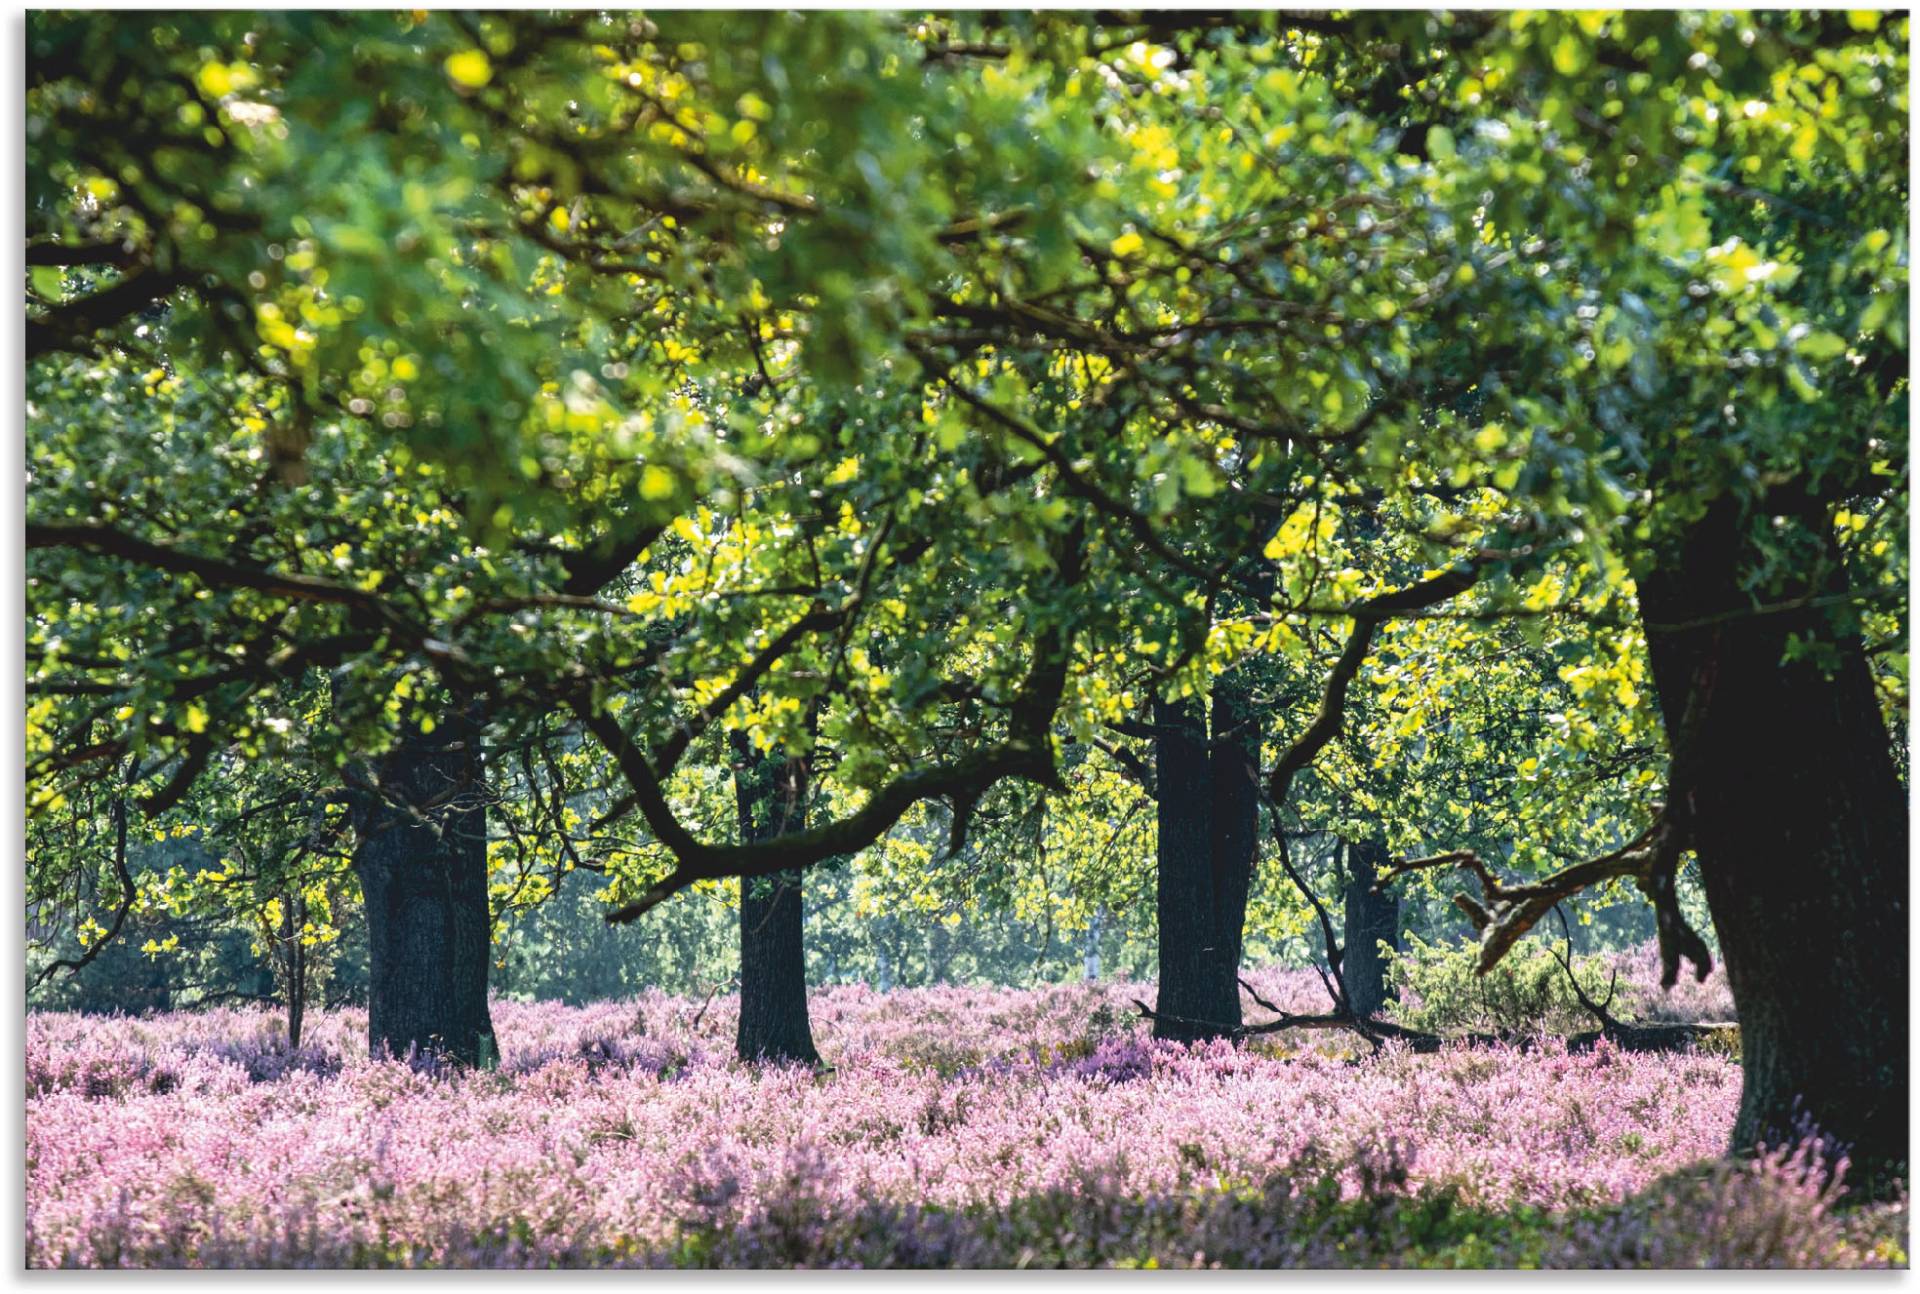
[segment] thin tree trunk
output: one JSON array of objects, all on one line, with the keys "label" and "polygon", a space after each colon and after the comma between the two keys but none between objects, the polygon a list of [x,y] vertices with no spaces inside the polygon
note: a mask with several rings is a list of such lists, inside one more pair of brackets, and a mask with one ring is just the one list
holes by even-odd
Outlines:
[{"label": "thin tree trunk", "polygon": [[889,938],[893,917],[884,917],[874,931],[875,961],[875,988],[882,992],[890,991],[894,986],[894,970],[893,959],[889,954]]},{"label": "thin tree trunk", "polygon": [[1380,944],[1399,949],[1399,900],[1396,894],[1372,892],[1380,870],[1388,861],[1387,847],[1383,838],[1372,836],[1361,840],[1342,843],[1345,856],[1344,896],[1344,948],[1341,970],[1350,1003],[1356,1014],[1369,1018],[1377,1014],[1391,997],[1386,980],[1386,965]]},{"label": "thin tree trunk", "polygon": [[[804,921],[802,872],[790,871],[759,879],[741,879],[740,934],[740,1009],[736,1042],[737,1055],[744,1061],[774,1060],[818,1064],[820,1059],[810,1031],[803,936]],[[804,757],[778,758],[755,752],[744,733],[731,734],[735,757],[734,779],[742,843],[774,838],[804,828],[809,767]]]},{"label": "thin tree trunk", "polygon": [[1099,980],[1101,969],[1100,938],[1105,915],[1104,904],[1096,907],[1090,918],[1083,945],[1083,978],[1089,982]]},{"label": "thin tree trunk", "polygon": [[945,984],[951,982],[951,968],[955,953],[955,941],[951,930],[942,922],[936,922],[929,930],[931,947],[930,955],[933,965],[931,978],[935,984]]},{"label": "thin tree trunk", "polygon": [[409,734],[378,763],[378,793],[363,791],[356,797],[355,816],[358,838],[354,861],[365,901],[369,955],[369,1044],[372,1055],[431,1056],[459,1065],[489,1065],[499,1056],[486,998],[491,945],[486,859],[486,817],[480,718],[476,707],[449,707],[432,734]]},{"label": "thin tree trunk", "polygon": [[[1649,653],[1672,753],[1675,809],[1689,823],[1741,1028],[1744,1086],[1732,1141],[1737,1151],[1789,1141],[1812,1125],[1850,1150],[1856,1187],[1884,1191],[1908,1160],[1908,828],[1905,800],[1859,635],[1816,607],[1758,613],[1741,580],[1758,565],[1743,517],[1722,500],[1639,585]],[[1793,521],[1825,549],[1827,573],[1802,569],[1803,587],[1769,591],[1762,600],[1772,605],[1845,588],[1825,508],[1807,504]],[[1791,537],[1774,527],[1773,543]]]},{"label": "thin tree trunk", "polygon": [[286,979],[287,1025],[289,1050],[297,1049],[301,1043],[306,995],[304,946],[301,940],[304,923],[303,901],[297,891],[289,891],[284,897],[281,934],[282,957]]}]

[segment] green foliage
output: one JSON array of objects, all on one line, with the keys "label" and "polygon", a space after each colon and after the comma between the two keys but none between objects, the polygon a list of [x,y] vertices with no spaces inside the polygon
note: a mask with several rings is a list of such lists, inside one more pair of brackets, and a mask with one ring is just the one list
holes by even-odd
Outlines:
[{"label": "green foliage", "polygon": [[[106,928],[121,892],[102,842],[117,803],[160,825],[202,828],[219,862],[138,900],[257,924],[298,895],[301,935],[330,942],[352,900],[342,808],[380,753],[466,695],[488,706],[494,903],[503,923],[596,875],[596,900],[616,905],[738,871],[724,730],[817,763],[806,863],[852,855],[855,914],[1006,910],[1046,948],[1105,914],[1137,950],[1154,841],[1138,774],[1147,703],[1240,670],[1268,718],[1267,768],[1310,726],[1365,601],[1455,570],[1475,577],[1451,600],[1383,620],[1358,666],[1340,732],[1274,811],[1302,838],[1384,829],[1396,854],[1473,847],[1526,875],[1631,839],[1658,800],[1666,750],[1633,590],[1708,505],[1734,499],[1754,539],[1744,587],[1760,612],[1792,593],[1840,536],[1827,633],[1794,648],[1817,655],[1862,632],[1894,727],[1906,716],[1907,18],[1854,23],[1838,12],[1197,14],[451,13],[34,13],[27,29],[28,895],[75,931]],[[1309,913],[1273,882],[1249,915],[1263,948],[1299,948]]]},{"label": "green foliage", "polygon": [[[1478,946],[1430,944],[1415,935],[1401,951],[1388,950],[1388,979],[1401,996],[1392,1010],[1393,1019],[1409,1027],[1435,1033],[1475,1033],[1515,1038],[1549,1034],[1568,1035],[1598,1028],[1599,1022],[1583,1008],[1557,956],[1538,940],[1524,939],[1486,975],[1477,974]],[[1573,959],[1574,972],[1591,1001],[1606,1002],[1609,982],[1601,957],[1585,956]],[[1622,1006],[1618,1016],[1625,1020],[1630,1014]]]}]

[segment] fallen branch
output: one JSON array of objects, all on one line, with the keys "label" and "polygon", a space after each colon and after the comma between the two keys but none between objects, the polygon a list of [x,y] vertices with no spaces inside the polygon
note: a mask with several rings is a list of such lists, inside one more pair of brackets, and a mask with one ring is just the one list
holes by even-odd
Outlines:
[{"label": "fallen branch", "polygon": [[1549,951],[1560,964],[1581,1006],[1599,1022],[1599,1029],[1571,1036],[1568,1040],[1569,1051],[1586,1051],[1604,1039],[1622,1051],[1650,1053],[1684,1050],[1691,1043],[1715,1036],[1723,1036],[1738,1027],[1732,1022],[1668,1022],[1644,1024],[1624,1022],[1611,1015],[1609,1008],[1617,990],[1618,970],[1614,970],[1604,1002],[1593,1002],[1573,970],[1571,932],[1563,909],[1556,904],[1554,912],[1562,927],[1564,952],[1549,945]]},{"label": "fallen branch", "polygon": [[[1200,1026],[1239,1042],[1246,1038],[1295,1030],[1347,1030],[1362,1034],[1378,1050],[1385,1041],[1398,1042],[1417,1054],[1432,1054],[1450,1046],[1503,1046],[1529,1052],[1543,1040],[1531,1034],[1515,1036],[1482,1033],[1438,1034],[1412,1029],[1375,1018],[1362,1022],[1350,1013],[1302,1014],[1288,1012],[1261,997],[1244,979],[1240,986],[1256,1004],[1274,1013],[1273,1019],[1228,1029],[1219,1023],[1160,1013],[1139,998],[1132,999],[1141,1017],[1149,1021],[1166,1021],[1191,1027]],[[1611,1026],[1566,1037],[1568,1051],[1587,1051],[1604,1038],[1621,1052],[1660,1053],[1681,1050],[1694,1042],[1725,1035],[1738,1028],[1732,1023],[1626,1024],[1615,1020]]]},{"label": "fallen branch", "polygon": [[[1418,1052],[1433,1051],[1452,1039],[1375,1019],[1362,1019],[1344,1004],[1336,1012],[1320,1015],[1291,1014],[1263,997],[1244,979],[1240,979],[1240,987],[1257,1005],[1274,1014],[1274,1019],[1243,1027],[1247,1035],[1271,1033],[1297,1028],[1310,1029],[1346,1028],[1358,1032],[1378,1050],[1382,1039],[1400,1040]],[[1476,1038],[1464,1038],[1457,1041],[1470,1042]]]},{"label": "fallen branch", "polygon": [[1150,1021],[1165,1021],[1215,1032],[1236,1042],[1252,1037],[1296,1029],[1311,1030],[1344,1029],[1358,1033],[1378,1050],[1384,1040],[1400,1041],[1418,1053],[1432,1053],[1450,1043],[1491,1045],[1505,1041],[1490,1035],[1466,1035],[1451,1037],[1421,1032],[1377,1020],[1363,1022],[1345,1011],[1317,1015],[1286,1012],[1261,998],[1242,980],[1241,987],[1261,1006],[1276,1013],[1275,1019],[1228,1028],[1219,1022],[1203,1021],[1158,1012],[1140,999],[1134,999],[1134,1004],[1142,1017]]},{"label": "fallen branch", "polygon": [[690,1032],[697,1029],[715,998],[724,990],[730,990],[736,986],[738,979],[728,979],[715,982],[710,988],[699,1008],[685,1028]]}]

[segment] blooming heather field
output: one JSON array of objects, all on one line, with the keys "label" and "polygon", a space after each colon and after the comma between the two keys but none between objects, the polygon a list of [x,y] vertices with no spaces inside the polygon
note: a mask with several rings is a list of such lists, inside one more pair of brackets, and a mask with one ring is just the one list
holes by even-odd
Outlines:
[{"label": "blooming heather field", "polygon": [[[1905,1208],[1836,1213],[1804,1158],[1715,1167],[1738,1101],[1738,1067],[1722,1054],[1568,1054],[1562,1045],[1369,1055],[1344,1035],[1192,1050],[1151,1044],[1130,1008],[1137,985],[1097,985],[1031,990],[829,988],[813,997],[816,1036],[834,1071],[749,1070],[731,1062],[732,1004],[651,996],[587,1006],[496,1004],[503,1059],[498,1071],[448,1078],[366,1060],[363,1014],[347,1010],[314,1018],[304,1047],[288,1055],[275,1016],[240,1009],[139,1019],[33,1015],[27,1027],[27,1252],[30,1265],[1483,1265],[1903,1264]],[[1311,976],[1269,972],[1255,983],[1283,1005],[1315,1006]],[[1725,1015],[1712,985],[1665,1005]]]}]

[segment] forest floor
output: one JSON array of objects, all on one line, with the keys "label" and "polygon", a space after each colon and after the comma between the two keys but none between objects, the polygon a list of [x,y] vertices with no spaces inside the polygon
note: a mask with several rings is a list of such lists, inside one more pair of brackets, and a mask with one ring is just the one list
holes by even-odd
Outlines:
[{"label": "forest floor", "polygon": [[[1805,1151],[1742,1164],[1719,1160],[1738,1102],[1739,1066],[1722,1048],[1639,1056],[1606,1046],[1571,1054],[1561,1042],[1376,1053],[1348,1034],[1288,1035],[1189,1049],[1151,1042],[1131,1003],[1151,987],[1121,983],[1031,989],[820,989],[811,999],[815,1035],[832,1071],[741,1066],[732,1060],[733,1003],[654,995],[587,1006],[495,1003],[502,1058],[496,1070],[446,1077],[367,1060],[362,1011],[319,1013],[291,1053],[277,1015],[239,1008],[122,1019],[38,1013],[27,1019],[27,1260],[30,1266],[1192,1266],[1894,1266],[1906,1264],[1906,1204],[1844,1208],[1844,1188]],[[1271,970],[1249,977],[1263,997],[1289,1009],[1318,1010],[1309,973]],[[1725,1018],[1712,992],[1696,992],[1690,1009]]]}]

